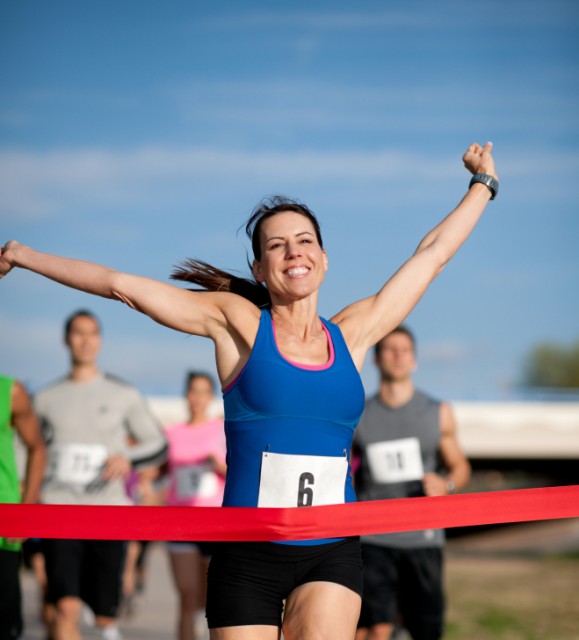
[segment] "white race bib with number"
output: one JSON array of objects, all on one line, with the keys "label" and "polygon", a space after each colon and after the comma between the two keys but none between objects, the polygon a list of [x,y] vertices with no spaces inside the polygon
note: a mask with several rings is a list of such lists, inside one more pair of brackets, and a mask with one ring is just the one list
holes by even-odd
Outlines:
[{"label": "white race bib with number", "polygon": [[215,495],[218,490],[218,478],[216,474],[208,464],[192,464],[177,467],[175,472],[176,484],[176,492],[179,499],[209,498]]},{"label": "white race bib with number", "polygon": [[345,485],[348,468],[346,455],[337,457],[283,454],[263,452],[258,502],[258,507],[276,507],[285,508],[334,504],[341,504],[345,502]]},{"label": "white race bib with number", "polygon": [[90,484],[98,477],[108,456],[107,448],[103,445],[97,444],[61,444],[53,447],[51,453],[51,463],[55,479],[62,483],[83,485]]},{"label": "white race bib with number", "polygon": [[382,483],[392,483],[416,480],[421,480],[424,473],[419,439],[415,438],[406,438],[398,440],[374,443],[367,447],[367,456],[372,477],[375,482]]}]

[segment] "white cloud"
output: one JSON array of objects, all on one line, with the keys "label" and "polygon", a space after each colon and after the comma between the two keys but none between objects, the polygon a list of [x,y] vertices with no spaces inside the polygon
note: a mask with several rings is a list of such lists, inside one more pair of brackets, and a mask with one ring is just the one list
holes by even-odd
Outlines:
[{"label": "white cloud", "polygon": [[[152,204],[165,211],[167,198],[180,198],[208,186],[212,188],[224,184],[238,188],[254,182],[261,190],[262,183],[331,186],[348,184],[389,193],[401,202],[421,195],[426,202],[429,189],[440,188],[442,182],[450,186],[460,170],[460,161],[444,157],[434,160],[429,149],[422,153],[402,151],[397,149],[327,151],[308,150],[286,151],[249,151],[219,148],[177,148],[152,146],[126,150],[102,149],[65,150],[42,152],[11,150],[0,151],[0,189],[3,195],[0,211],[0,220],[31,219],[77,212],[79,205],[115,206]],[[533,183],[533,200],[553,191],[550,180],[557,180],[559,197],[578,196],[574,176],[579,168],[579,152],[561,151],[520,157],[501,155],[502,176],[522,178]],[[420,184],[420,189],[409,194],[410,185]],[[539,184],[533,181],[536,175],[542,176]]]},{"label": "white cloud", "polygon": [[[327,31],[339,30],[344,31],[390,27],[415,27],[420,21],[420,16],[413,13],[400,11],[374,11],[370,12],[354,11],[337,11],[333,10],[328,12],[314,11],[258,11],[238,13],[233,13],[217,18],[209,18],[195,24],[195,28],[212,28],[217,30],[228,29],[246,29],[250,28],[263,29],[283,26],[284,30],[305,29],[313,29]],[[292,38],[288,36],[286,45],[290,43]]]},{"label": "white cloud", "polygon": [[[434,82],[417,85],[399,80],[395,83],[335,83],[292,78],[281,80],[277,77],[256,79],[252,77],[229,81],[191,78],[176,85],[160,88],[171,106],[176,105],[186,118],[195,123],[200,117],[206,122],[241,123],[264,127],[279,122],[304,128],[314,126],[339,132],[371,129],[375,132],[404,130],[409,127],[415,129],[443,125],[455,132],[457,126],[472,128],[474,115],[484,112],[486,120],[493,113],[493,125],[504,123],[508,126],[549,125],[549,114],[553,111],[574,113],[577,101],[576,97],[555,92],[539,92],[534,85],[523,84],[514,91],[510,77],[509,91],[495,91],[485,95],[474,105],[470,91],[463,85],[437,78]],[[553,69],[549,67],[549,78],[565,84],[571,84],[577,81],[577,73],[567,68]],[[421,105],[428,105],[428,118],[420,118]],[[576,124],[570,114],[567,127]],[[311,49],[310,39],[306,39],[305,49]]]},{"label": "white cloud", "polygon": [[[467,4],[453,0],[447,0],[425,8],[421,6],[420,10],[391,8],[384,9],[379,4],[376,10],[340,10],[333,8],[327,11],[262,11],[231,13],[214,18],[210,18],[197,22],[194,28],[235,29],[251,28],[260,29],[284,28],[284,33],[292,35],[293,30],[306,29],[323,32],[334,31],[360,31],[392,29],[410,29],[414,30],[426,28],[472,26],[472,8]],[[523,2],[504,3],[497,0],[486,3],[486,11],[478,14],[479,27],[496,26],[498,14],[501,26],[529,26],[562,25],[568,18],[568,12],[561,10],[568,6],[572,9],[572,4],[559,2],[546,5],[540,0]],[[279,38],[279,32],[274,30],[273,35]],[[284,44],[290,44],[290,35]]]},{"label": "white cloud", "polygon": [[201,184],[211,181],[232,185],[246,184],[248,180],[275,182],[301,181],[305,183],[350,181],[381,184],[412,180],[437,181],[453,175],[457,164],[442,160],[433,166],[429,156],[395,150],[329,152],[314,151],[263,152],[210,148],[192,148],[147,147],[126,151],[90,149],[44,152],[0,151],[0,189],[3,194],[0,219],[45,217],[74,208],[80,202],[121,205],[125,203],[137,204],[165,198],[168,191],[191,189],[192,183]]}]

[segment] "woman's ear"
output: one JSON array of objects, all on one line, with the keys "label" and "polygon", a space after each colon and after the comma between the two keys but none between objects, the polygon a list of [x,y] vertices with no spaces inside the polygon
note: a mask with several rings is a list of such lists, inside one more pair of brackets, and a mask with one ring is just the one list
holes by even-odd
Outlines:
[{"label": "woman's ear", "polygon": [[323,263],[324,271],[327,271],[328,269],[329,261],[328,263],[328,258],[326,250],[323,250]]},{"label": "woman's ear", "polygon": [[254,259],[253,263],[252,264],[252,272],[254,277],[257,282],[262,283],[264,282],[263,275],[262,277],[261,270],[261,263]]}]

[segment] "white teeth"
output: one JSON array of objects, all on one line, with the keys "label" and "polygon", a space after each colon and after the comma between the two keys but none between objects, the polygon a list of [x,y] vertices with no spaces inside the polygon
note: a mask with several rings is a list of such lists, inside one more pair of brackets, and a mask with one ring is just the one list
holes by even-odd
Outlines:
[{"label": "white teeth", "polygon": [[293,276],[303,275],[307,273],[308,269],[304,267],[298,267],[296,268],[292,268],[287,271],[288,275]]}]

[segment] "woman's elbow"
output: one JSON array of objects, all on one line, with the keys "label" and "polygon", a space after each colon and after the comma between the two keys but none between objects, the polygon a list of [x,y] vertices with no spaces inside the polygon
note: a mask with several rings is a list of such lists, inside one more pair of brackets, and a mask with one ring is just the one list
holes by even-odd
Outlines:
[{"label": "woman's elbow", "polygon": [[435,277],[440,273],[451,259],[453,254],[445,249],[446,248],[439,243],[433,242],[432,243],[423,245],[421,244],[417,249],[416,254],[422,253],[427,259],[431,266],[432,271]]},{"label": "woman's elbow", "polygon": [[133,300],[130,294],[131,288],[131,276],[122,272],[114,271],[110,274],[109,293],[107,297],[124,303],[132,308],[136,308]]}]

